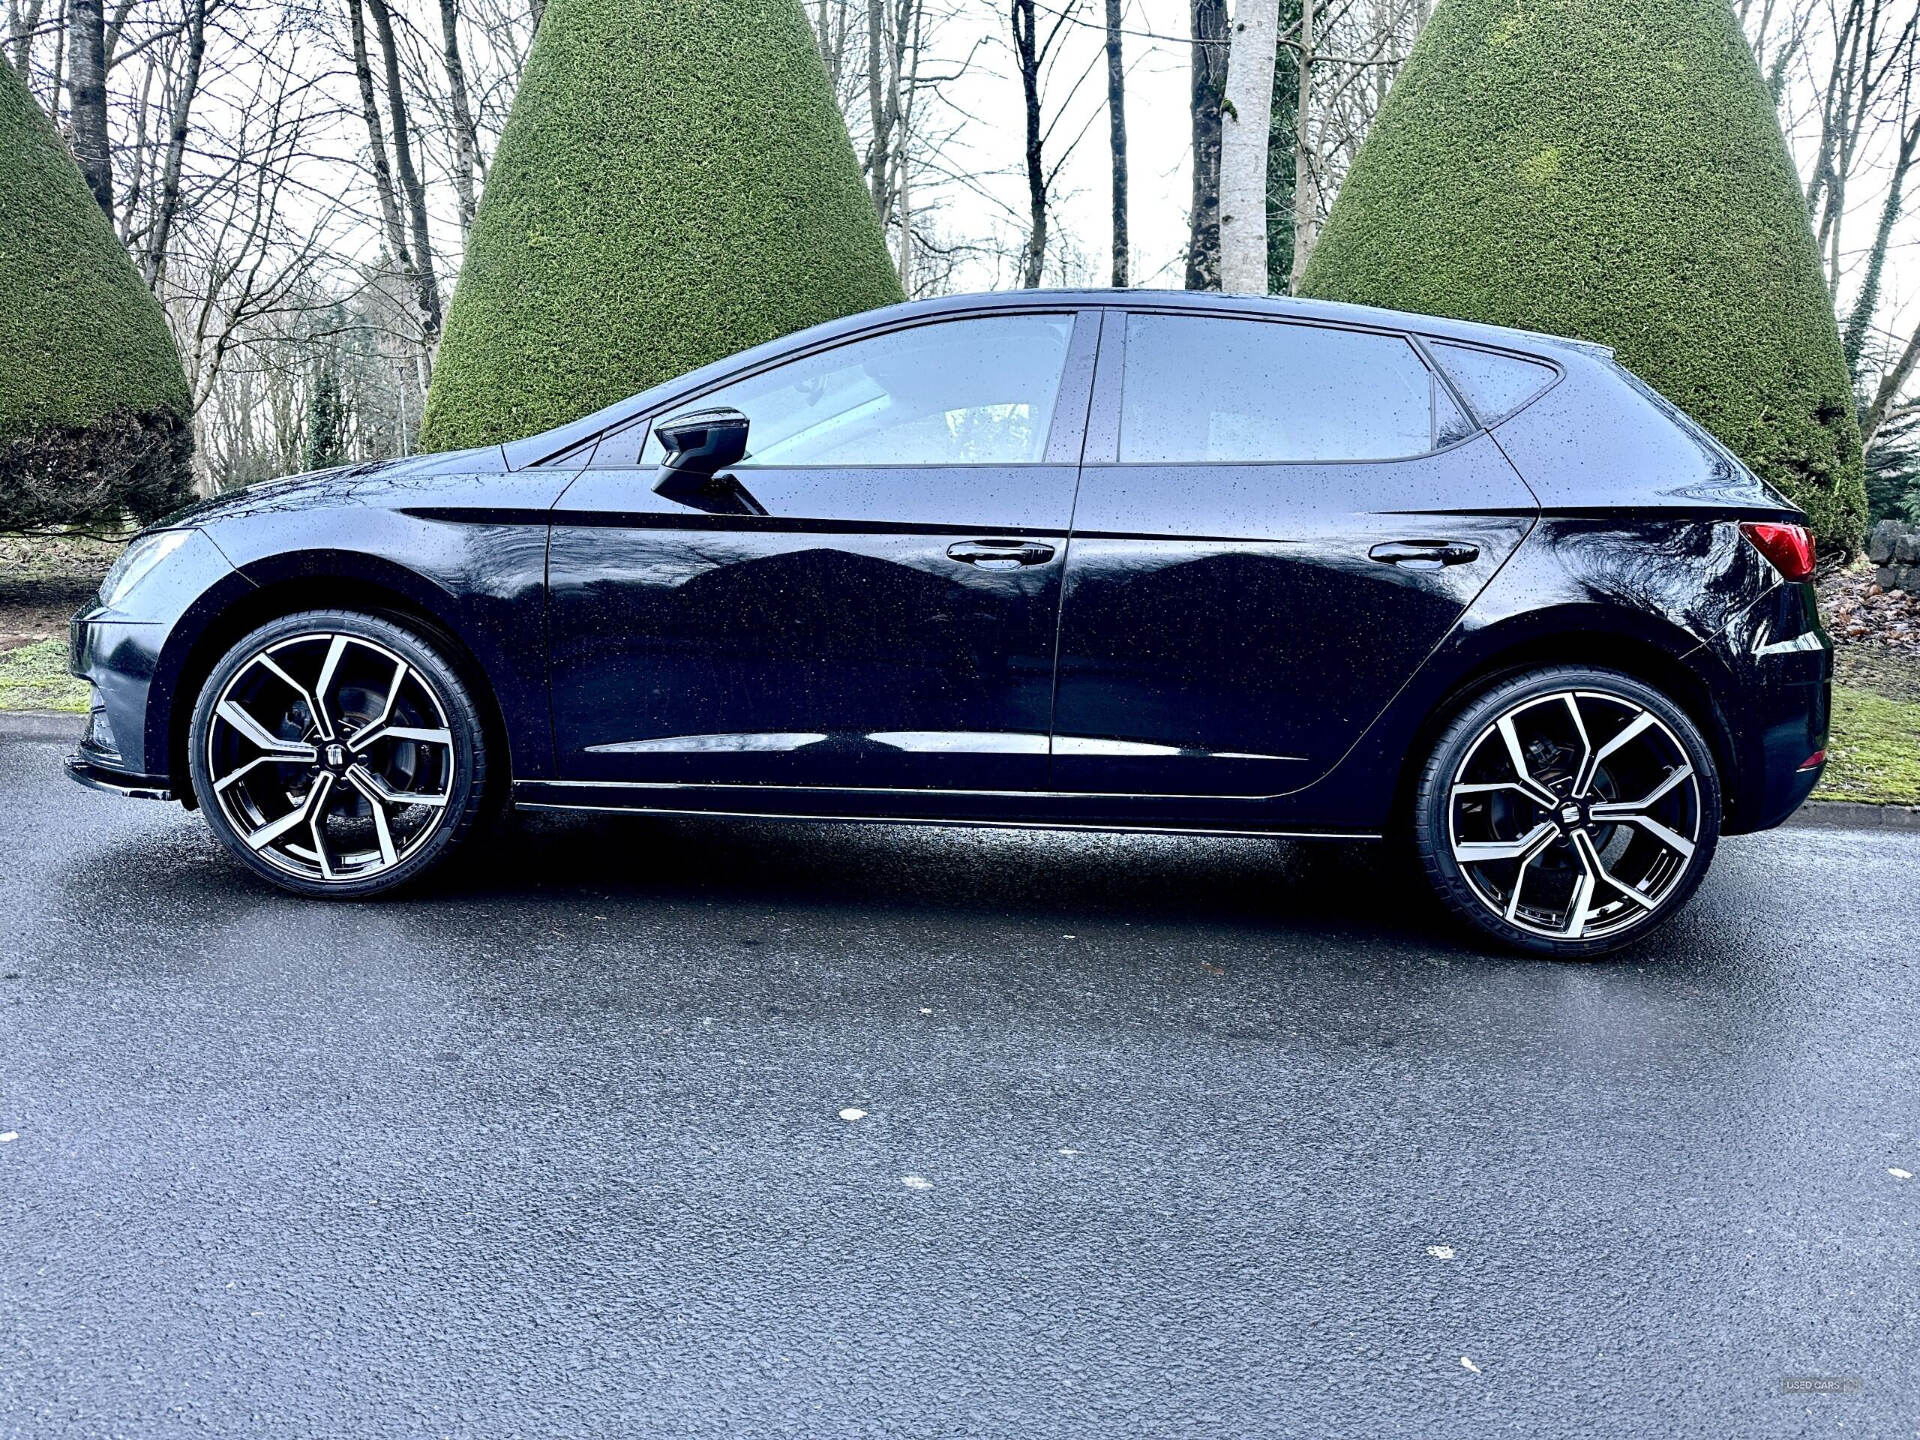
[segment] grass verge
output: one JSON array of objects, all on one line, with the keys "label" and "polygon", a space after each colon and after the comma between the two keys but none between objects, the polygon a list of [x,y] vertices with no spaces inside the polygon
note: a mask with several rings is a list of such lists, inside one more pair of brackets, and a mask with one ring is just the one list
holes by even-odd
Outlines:
[{"label": "grass verge", "polygon": [[85,714],[89,707],[89,686],[67,674],[68,644],[63,637],[25,645],[0,653],[0,711],[40,710]]},{"label": "grass verge", "polygon": [[1894,699],[1850,687],[1836,686],[1828,762],[1824,777],[1813,798],[1883,804],[1920,805],[1920,703]]}]

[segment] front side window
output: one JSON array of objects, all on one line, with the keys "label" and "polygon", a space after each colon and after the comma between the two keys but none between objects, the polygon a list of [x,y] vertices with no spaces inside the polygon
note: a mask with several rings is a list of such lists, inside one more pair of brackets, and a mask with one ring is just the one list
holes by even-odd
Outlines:
[{"label": "front side window", "polygon": [[[744,412],[750,420],[746,466],[924,466],[1037,463],[1044,458],[1074,322],[1069,314],[991,316],[935,323],[883,334],[792,361],[685,402],[682,409],[728,406]],[[643,464],[658,464],[664,452],[658,439],[649,437],[642,453]]]},{"label": "front side window", "polygon": [[1421,455],[1463,436],[1471,429],[1411,343],[1403,337],[1291,323],[1188,315],[1134,314],[1128,321],[1119,460],[1124,463],[1271,462],[1330,462],[1392,459]]}]

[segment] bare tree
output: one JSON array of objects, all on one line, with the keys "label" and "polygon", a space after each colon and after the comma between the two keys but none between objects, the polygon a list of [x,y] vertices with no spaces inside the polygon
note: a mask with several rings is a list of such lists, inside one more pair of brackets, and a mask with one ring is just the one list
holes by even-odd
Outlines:
[{"label": "bare tree", "polygon": [[1035,0],[1011,0],[1011,16],[1015,54],[1021,82],[1024,106],[1024,155],[1029,209],[1027,234],[1021,269],[1021,284],[1026,288],[1037,288],[1044,279],[1048,240],[1048,221],[1051,187],[1060,167],[1058,159],[1050,169],[1045,158],[1045,143],[1051,128],[1043,124],[1042,88],[1049,64],[1064,28],[1074,18],[1079,0],[1065,0],[1042,36],[1037,19]]},{"label": "bare tree", "polygon": [[1279,12],[1279,0],[1241,0],[1233,25],[1221,133],[1220,180],[1220,284],[1228,292],[1266,294],[1268,285],[1266,204],[1271,111]]},{"label": "bare tree", "polygon": [[1190,117],[1192,140],[1192,195],[1185,283],[1188,290],[1217,290],[1220,285],[1220,177],[1222,113],[1229,50],[1226,0],[1191,0],[1190,79]]},{"label": "bare tree", "polygon": [[1127,288],[1129,268],[1127,127],[1125,105],[1125,73],[1122,32],[1124,0],[1106,0],[1106,48],[1111,166],[1111,248],[1112,252],[1111,283],[1114,288]]},{"label": "bare tree", "polygon": [[75,158],[95,198],[110,218],[114,212],[113,181],[108,134],[105,23],[102,0],[72,0],[69,25],[71,33],[71,144]]},{"label": "bare tree", "polygon": [[474,181],[478,141],[458,37],[458,0],[439,0],[445,71],[453,123],[453,182],[458,203],[459,226],[463,237],[470,231],[477,205]]}]

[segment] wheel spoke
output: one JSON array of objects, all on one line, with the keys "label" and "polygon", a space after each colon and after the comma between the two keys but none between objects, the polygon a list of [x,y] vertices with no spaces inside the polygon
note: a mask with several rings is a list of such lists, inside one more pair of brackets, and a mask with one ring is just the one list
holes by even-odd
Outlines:
[{"label": "wheel spoke", "polygon": [[383,867],[396,863],[396,852],[386,811],[390,800],[383,797],[381,790],[370,783],[373,777],[360,766],[356,765],[347,771],[347,780],[370,801],[370,811]]},{"label": "wheel spoke", "polygon": [[1598,765],[1593,745],[1587,730],[1579,707],[1578,696],[1572,693],[1563,696],[1582,747],[1582,758],[1575,772],[1575,779],[1570,793],[1576,797],[1583,797]]},{"label": "wheel spoke", "polygon": [[1498,719],[1497,727],[1518,780],[1525,792],[1546,806],[1551,807],[1558,802],[1549,789],[1535,780],[1525,758],[1513,720],[1513,714],[1507,714]]},{"label": "wheel spoke", "polygon": [[404,660],[396,661],[396,669],[379,714],[348,738],[349,749],[358,752],[378,738],[390,721],[403,684],[412,671]]},{"label": "wheel spoke", "polygon": [[297,694],[306,705],[310,716],[323,741],[330,741],[333,737],[331,724],[312,691],[292,676],[267,653],[258,657],[261,666],[277,677]]},{"label": "wheel spoke", "polygon": [[1456,860],[1463,865],[1524,858],[1537,846],[1544,847],[1558,832],[1553,824],[1542,822],[1520,839],[1495,841],[1454,841],[1452,847]]},{"label": "wheel spoke", "polygon": [[318,799],[309,803],[310,816],[309,829],[313,840],[316,859],[323,879],[331,880],[336,877],[327,852],[324,827],[326,801],[335,785],[334,775],[329,772],[321,774],[315,785]]},{"label": "wheel spoke", "polygon": [[327,698],[335,673],[349,643],[349,636],[337,634],[330,637],[330,644],[315,687],[315,696],[320,705],[325,727],[325,738],[329,740],[335,738],[331,722],[331,714],[326,710]]},{"label": "wheel spoke", "polygon": [[1520,857],[1521,861],[1505,911],[1506,918],[1511,922],[1518,913],[1523,885],[1534,864],[1553,842],[1555,835],[1550,832],[1543,835],[1531,849]]},{"label": "wheel spoke", "polygon": [[216,793],[222,793],[250,772],[262,766],[288,763],[286,758],[273,755],[257,757],[226,776],[216,781],[214,786]]},{"label": "wheel spoke", "polygon": [[1655,909],[1655,902],[1638,889],[1626,884],[1611,874],[1606,868],[1590,835],[1582,831],[1575,833],[1573,839],[1576,848],[1580,853],[1583,864],[1591,874],[1602,880],[1620,894],[1636,903],[1644,910]]},{"label": "wheel spoke", "polygon": [[309,817],[316,805],[316,799],[331,787],[331,777],[323,775],[309,790],[304,800],[286,814],[246,835],[246,843],[257,852],[295,829]]},{"label": "wheel spoke", "polygon": [[370,744],[374,741],[385,739],[407,740],[448,746],[452,744],[451,732],[442,728],[399,726],[388,726],[370,737],[363,743]]},{"label": "wheel spoke", "polygon": [[1684,859],[1690,859],[1695,851],[1695,844],[1669,827],[1647,815],[1639,813],[1603,814],[1602,807],[1595,807],[1593,812],[1595,820],[1607,820],[1634,826],[1647,832]]},{"label": "wheel spoke", "polygon": [[1564,935],[1570,939],[1582,939],[1593,912],[1591,903],[1596,884],[1595,868],[1577,842],[1573,848],[1582,871],[1568,908],[1568,918]]},{"label": "wheel spoke", "polygon": [[348,770],[349,778],[367,793],[388,806],[420,805],[434,807],[443,807],[448,804],[451,795],[406,791],[396,791],[387,785],[383,778],[357,763]]},{"label": "wheel spoke", "polygon": [[1623,730],[1602,746],[1594,758],[1595,769],[1612,755],[1628,745],[1656,723],[1654,715],[1643,710]]},{"label": "wheel spoke", "polygon": [[303,742],[286,740],[269,731],[235,701],[226,698],[216,707],[216,714],[241,734],[257,748],[269,754],[312,761],[317,757],[313,747]]},{"label": "wheel spoke", "polygon": [[1596,819],[1626,819],[1637,813],[1649,810],[1676,787],[1694,774],[1691,765],[1683,763],[1677,767],[1650,793],[1637,801],[1601,803],[1592,807],[1592,813]]}]

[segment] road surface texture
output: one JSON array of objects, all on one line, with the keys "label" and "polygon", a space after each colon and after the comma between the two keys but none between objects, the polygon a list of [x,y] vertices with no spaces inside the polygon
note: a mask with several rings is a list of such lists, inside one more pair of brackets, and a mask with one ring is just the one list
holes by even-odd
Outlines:
[{"label": "road surface texture", "polygon": [[[1618,963],[1569,966],[1479,955],[1448,933],[1366,849],[945,830],[526,816],[487,838],[447,877],[400,901],[325,905],[279,896],[241,871],[179,808],[83,792],[61,776],[56,744],[0,742],[0,1435],[11,1437],[1000,1436],[1912,1436],[1920,1426],[1920,1177],[1920,1101],[1920,834],[1801,829],[1729,842],[1700,898],[1654,943]],[[1784,1394],[1788,1376],[1859,1381],[1857,1394]]]}]

